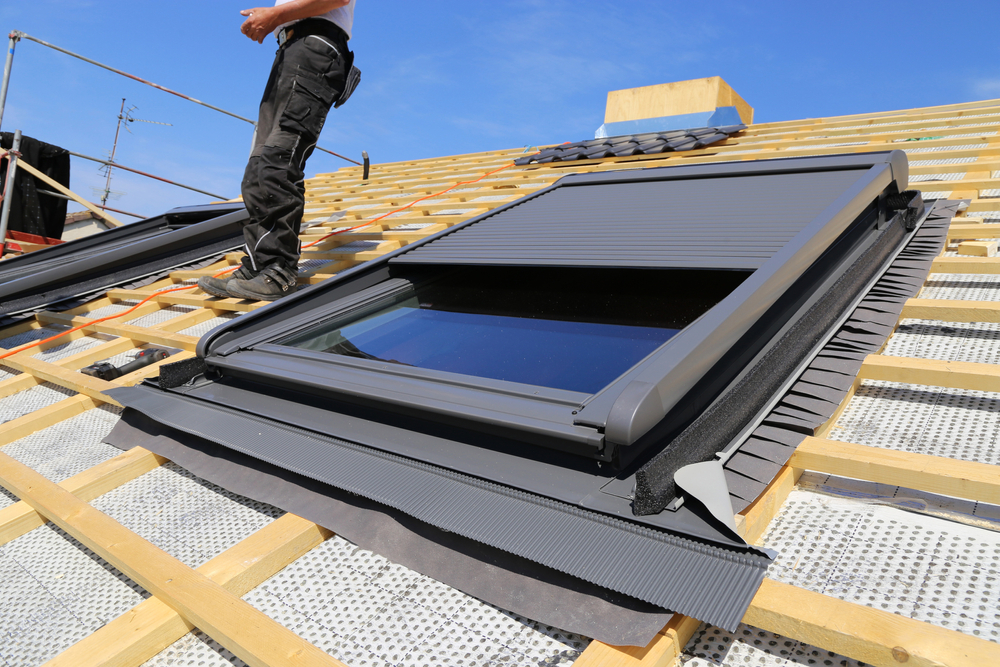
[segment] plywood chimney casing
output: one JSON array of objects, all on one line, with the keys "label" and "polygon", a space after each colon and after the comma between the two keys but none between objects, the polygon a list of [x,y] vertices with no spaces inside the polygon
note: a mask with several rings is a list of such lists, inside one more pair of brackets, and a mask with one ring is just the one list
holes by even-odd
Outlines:
[{"label": "plywood chimney casing", "polygon": [[611,123],[715,111],[718,107],[735,107],[744,125],[752,123],[754,109],[728,85],[720,76],[705,78],[608,92],[605,123]]}]

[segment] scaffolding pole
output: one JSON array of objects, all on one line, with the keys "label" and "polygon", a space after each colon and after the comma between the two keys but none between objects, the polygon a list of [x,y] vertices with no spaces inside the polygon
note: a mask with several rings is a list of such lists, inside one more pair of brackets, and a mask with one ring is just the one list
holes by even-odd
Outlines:
[{"label": "scaffolding pole", "polygon": [[0,83],[0,128],[2,128],[2,121],[4,113],[5,104],[16,44],[20,37],[20,33],[14,31],[9,34],[9,48],[7,53],[3,75],[2,83]]},{"label": "scaffolding pole", "polygon": [[13,138],[12,149],[7,153],[8,163],[7,178],[3,190],[3,200],[2,209],[0,209],[0,258],[2,258],[6,249],[6,237],[11,204],[13,198],[15,177],[16,173],[18,152],[20,147],[21,138],[21,134],[20,130],[16,130]]},{"label": "scaffolding pole", "polygon": [[[0,121],[2,121],[2,97],[6,92],[6,86],[15,43],[19,39],[27,39],[62,53],[160,90],[256,126],[256,122],[250,119],[215,106],[120,70],[44,41],[20,31],[12,31],[10,35],[11,42],[4,79],[3,90],[0,94]],[[316,146],[316,149],[330,154],[359,166],[361,163],[324,148]]]}]

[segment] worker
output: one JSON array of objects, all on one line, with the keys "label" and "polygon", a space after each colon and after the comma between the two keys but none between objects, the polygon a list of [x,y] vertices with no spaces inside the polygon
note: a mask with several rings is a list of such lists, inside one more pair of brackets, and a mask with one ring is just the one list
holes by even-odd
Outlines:
[{"label": "worker", "polygon": [[252,149],[241,186],[243,200],[250,217],[243,225],[246,254],[236,272],[225,276],[199,278],[199,288],[214,296],[270,301],[295,292],[300,249],[299,232],[304,209],[304,165],[315,146],[331,106],[340,106],[353,91],[360,76],[347,45],[352,29],[355,0],[276,0],[274,7],[259,7],[240,11],[246,18],[241,27],[242,34],[259,43],[274,32],[279,46],[260,105]]}]

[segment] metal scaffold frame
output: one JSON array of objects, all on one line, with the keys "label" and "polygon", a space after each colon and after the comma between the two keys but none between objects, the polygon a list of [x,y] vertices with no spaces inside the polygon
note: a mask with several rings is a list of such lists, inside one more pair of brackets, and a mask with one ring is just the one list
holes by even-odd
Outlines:
[{"label": "metal scaffold frame", "polygon": [[[92,65],[96,66],[218,112],[256,126],[256,122],[248,118],[173,90],[39,39],[20,31],[15,30],[9,33],[9,42],[0,89],[0,128],[2,128],[5,106],[11,75],[16,45],[22,39],[29,40]],[[120,164],[112,159],[104,160],[73,151],[67,151],[73,156],[123,170],[224,201],[230,198]],[[58,193],[42,192],[45,194],[69,199],[80,203],[108,222],[117,226],[121,223],[106,213],[110,210],[134,217],[142,216],[108,208],[103,203],[95,207],[73,193]],[[363,163],[354,160],[317,145],[316,149],[327,153],[359,166],[365,166],[366,174],[369,160],[366,152],[363,156]],[[3,217],[0,223],[0,239],[5,238],[10,205],[5,201]],[[13,148],[12,154],[17,154],[17,147]]]},{"label": "metal scaffold frame", "polygon": [[[22,39],[26,39],[104,69],[178,97],[256,126],[256,122],[250,119],[165,87],[121,70],[99,62],[32,36],[20,31],[14,30],[9,35],[9,46],[2,84],[0,84],[0,127],[2,127],[3,112],[16,43]],[[316,149],[322,151],[358,166],[362,163],[317,145]]]}]

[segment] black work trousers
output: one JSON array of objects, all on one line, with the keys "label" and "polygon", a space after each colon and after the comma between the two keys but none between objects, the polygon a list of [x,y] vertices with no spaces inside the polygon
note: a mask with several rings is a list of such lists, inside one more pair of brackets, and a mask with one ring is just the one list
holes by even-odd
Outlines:
[{"label": "black work trousers", "polygon": [[314,149],[329,110],[344,88],[346,76],[347,50],[346,39],[315,35],[289,39],[278,49],[261,103],[253,147],[240,189],[250,218],[243,227],[247,256],[242,263],[255,273],[274,263],[292,271],[296,271],[300,252],[299,234],[304,208],[304,164]]}]

